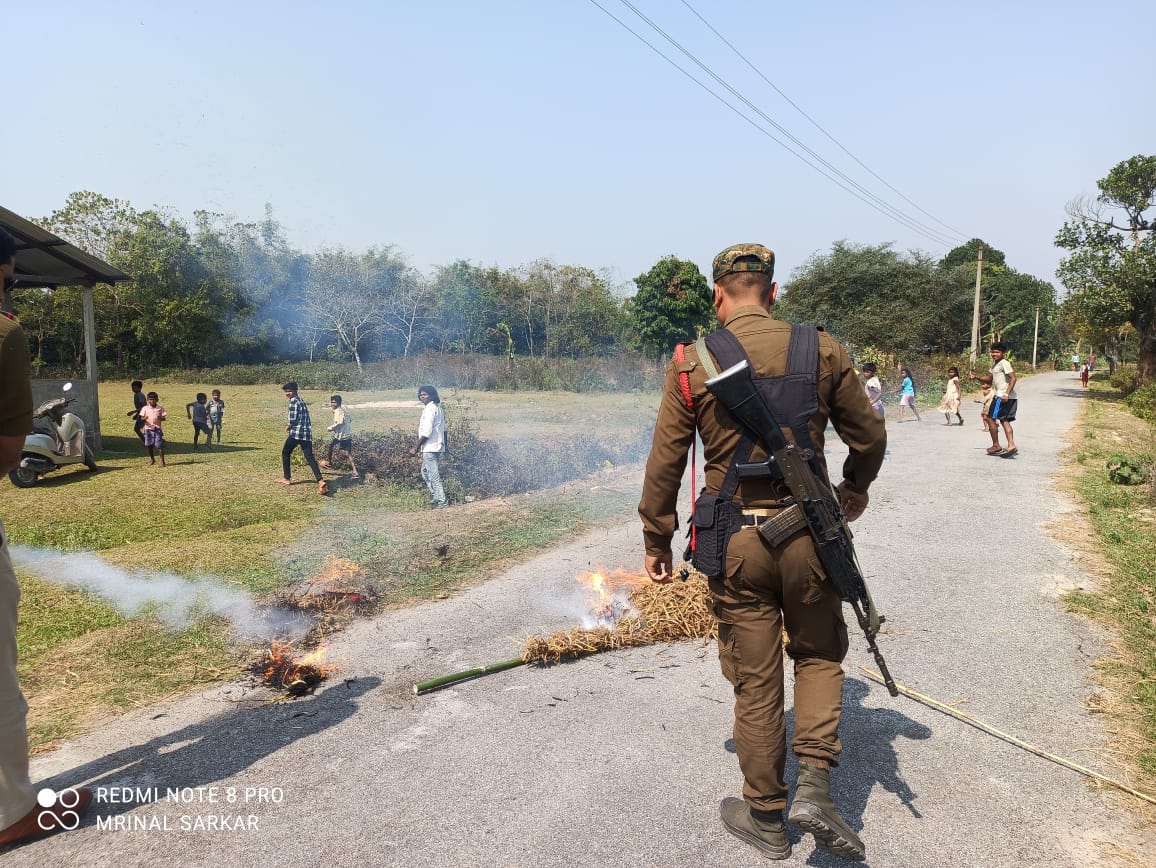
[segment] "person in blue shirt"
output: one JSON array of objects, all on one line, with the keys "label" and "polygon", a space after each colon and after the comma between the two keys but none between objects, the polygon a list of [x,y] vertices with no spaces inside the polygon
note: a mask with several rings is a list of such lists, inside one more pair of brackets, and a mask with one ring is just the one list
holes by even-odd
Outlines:
[{"label": "person in blue shirt", "polygon": [[914,416],[916,421],[922,421],[919,415],[915,405],[916,392],[910,371],[906,368],[901,368],[901,373],[903,378],[900,390],[900,395],[899,412],[897,422],[907,421],[904,417],[904,408],[909,409]]}]

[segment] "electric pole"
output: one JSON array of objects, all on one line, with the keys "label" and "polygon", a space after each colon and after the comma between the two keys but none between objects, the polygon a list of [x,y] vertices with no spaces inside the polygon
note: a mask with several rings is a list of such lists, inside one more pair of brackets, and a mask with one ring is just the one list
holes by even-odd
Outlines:
[{"label": "electric pole", "polygon": [[1033,342],[1032,367],[1034,371],[1037,366],[1038,329],[1040,308],[1038,305],[1035,310],[1035,328]]},{"label": "electric pole", "polygon": [[981,294],[981,280],[983,261],[983,249],[981,245],[978,249],[977,273],[976,278],[973,311],[970,356],[970,361],[973,369],[976,361],[979,339],[980,306]]}]

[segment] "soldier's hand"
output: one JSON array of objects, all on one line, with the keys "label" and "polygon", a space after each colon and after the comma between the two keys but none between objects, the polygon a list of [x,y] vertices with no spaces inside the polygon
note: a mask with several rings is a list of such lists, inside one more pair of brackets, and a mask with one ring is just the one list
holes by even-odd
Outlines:
[{"label": "soldier's hand", "polygon": [[645,571],[652,581],[659,583],[668,583],[673,580],[672,571],[672,553],[668,551],[660,555],[646,555],[644,562]]},{"label": "soldier's hand", "polygon": [[837,488],[841,508],[846,518],[850,522],[860,517],[868,506],[869,496],[867,492],[861,492],[850,488],[845,480]]}]

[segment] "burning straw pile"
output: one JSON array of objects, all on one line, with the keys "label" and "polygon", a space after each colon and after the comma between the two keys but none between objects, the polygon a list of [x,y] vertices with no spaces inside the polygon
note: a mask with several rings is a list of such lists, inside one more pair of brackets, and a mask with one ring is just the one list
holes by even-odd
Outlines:
[{"label": "burning straw pile", "polygon": [[717,624],[711,611],[709,590],[705,578],[691,571],[686,580],[660,584],[652,583],[646,576],[618,571],[611,574],[589,573],[579,577],[579,581],[592,593],[591,625],[527,639],[521,657],[413,684],[413,693],[419,694],[499,671],[530,663],[547,665],[604,651],[693,638],[708,639],[717,637]]},{"label": "burning straw pile", "polygon": [[253,665],[253,670],[265,684],[276,689],[281,689],[291,696],[302,696],[310,692],[337,668],[325,663],[325,649],[323,645],[299,658],[295,658],[292,644],[284,642],[273,642]]},{"label": "burning straw pile", "polygon": [[[590,628],[577,628],[527,640],[523,653],[523,661],[550,664],[608,650],[694,638],[707,639],[717,637],[717,624],[711,611],[709,591],[705,579],[693,572],[687,580],[661,584],[652,583],[646,576],[627,574],[620,571],[610,576],[594,572],[578,579],[588,583],[599,596],[599,604],[592,610],[599,624]],[[630,608],[621,600],[623,589]]]}]

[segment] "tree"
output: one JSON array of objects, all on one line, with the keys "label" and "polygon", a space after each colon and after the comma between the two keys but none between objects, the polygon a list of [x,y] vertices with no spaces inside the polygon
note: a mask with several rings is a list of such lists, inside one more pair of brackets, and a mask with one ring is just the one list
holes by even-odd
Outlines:
[{"label": "tree", "polygon": [[1072,294],[1063,304],[1063,316],[1073,329],[1108,334],[1127,323],[1135,329],[1139,343],[1138,382],[1142,385],[1156,381],[1156,218],[1148,219],[1143,214],[1156,204],[1156,156],[1137,155],[1114,166],[1106,177],[1097,182],[1100,192],[1094,199],[1075,199],[1067,208],[1071,221],[1065,222],[1056,237],[1056,245],[1072,252],[1061,262],[1057,275]]},{"label": "tree", "polygon": [[362,352],[370,338],[378,334],[383,327],[385,301],[384,283],[374,278],[372,257],[359,257],[343,249],[329,249],[322,251],[313,259],[307,283],[304,302],[312,325],[319,331],[333,334],[338,339],[338,346],[349,350],[359,370],[363,370]]},{"label": "tree", "polygon": [[700,331],[708,329],[714,321],[713,295],[705,278],[694,263],[668,255],[655,264],[648,272],[634,279],[638,290],[628,306],[628,314],[639,344],[642,349],[660,359],[668,355],[679,341],[695,338]]},{"label": "tree", "polygon": [[871,246],[838,241],[828,253],[816,254],[792,274],[776,308],[776,315],[789,321],[819,324],[853,351],[870,345],[893,353],[936,347],[952,353],[966,345],[970,331],[973,293],[963,266],[944,270],[922,252],[899,253],[888,243]]},{"label": "tree", "polygon": [[974,265],[978,261],[978,249],[983,247],[985,268],[989,265],[1004,266],[1006,258],[1004,253],[978,238],[973,238],[965,244],[952,249],[940,262],[940,267],[948,269],[967,264]]}]

